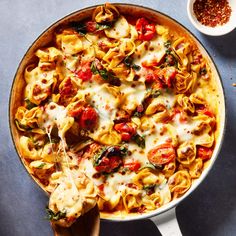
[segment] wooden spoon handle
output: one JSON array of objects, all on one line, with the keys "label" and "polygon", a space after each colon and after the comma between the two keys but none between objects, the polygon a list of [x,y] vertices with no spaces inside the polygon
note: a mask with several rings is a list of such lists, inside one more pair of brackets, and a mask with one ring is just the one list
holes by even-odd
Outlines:
[{"label": "wooden spoon handle", "polygon": [[54,232],[54,236],[99,236],[100,226],[100,220],[99,211],[97,205],[95,207],[85,214],[78,219],[72,226],[67,228],[59,226],[52,222],[51,221],[51,225],[52,227]]}]

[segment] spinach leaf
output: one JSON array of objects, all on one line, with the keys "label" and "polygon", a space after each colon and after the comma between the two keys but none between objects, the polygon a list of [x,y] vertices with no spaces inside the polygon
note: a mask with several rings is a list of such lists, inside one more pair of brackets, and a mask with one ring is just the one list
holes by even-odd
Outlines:
[{"label": "spinach leaf", "polygon": [[207,69],[204,67],[205,68],[201,68],[199,72],[200,75],[205,75],[207,73]]},{"label": "spinach leaf", "polygon": [[135,70],[137,70],[137,71],[141,69],[141,67],[140,66],[133,63],[133,59],[129,56],[127,56],[126,58],[125,56],[124,63],[127,67],[132,68]]},{"label": "spinach leaf", "polygon": [[37,106],[37,105],[33,103],[27,98],[24,99],[26,100],[24,100],[26,104],[26,108],[29,110]]},{"label": "spinach leaf", "polygon": [[38,166],[37,167],[38,169],[42,169],[46,164],[47,163],[42,163]]},{"label": "spinach leaf", "polygon": [[139,147],[144,148],[145,148],[145,141],[144,137],[140,136],[137,132],[133,137],[132,135],[132,139]]},{"label": "spinach leaf", "polygon": [[102,78],[102,79],[106,81],[110,84],[116,86],[120,86],[121,84],[121,82],[119,78],[117,77],[112,73],[108,71],[104,68],[99,70],[96,65],[95,62],[92,62],[90,67],[93,74],[99,74]]},{"label": "spinach leaf", "polygon": [[96,166],[100,165],[102,158],[105,157],[117,156],[122,157],[126,156],[128,154],[128,150],[125,146],[121,146],[115,145],[117,146],[107,146],[102,148],[94,155],[93,160],[94,160],[93,165]]},{"label": "spinach leaf", "polygon": [[102,159],[102,156],[103,158],[105,151],[106,153],[107,147],[104,147],[102,148],[94,155],[93,160],[93,164],[94,166],[98,166],[100,163]]},{"label": "spinach leaf", "polygon": [[73,29],[74,27],[74,30],[78,32],[80,34],[84,36],[87,32],[87,31],[85,23],[79,22],[71,22],[70,25]]},{"label": "spinach leaf", "polygon": [[63,212],[59,211],[56,213],[55,213],[50,209],[47,207],[46,206],[47,218],[48,220],[57,221],[61,219],[66,218],[66,212]]},{"label": "spinach leaf", "polygon": [[96,26],[96,27],[98,31],[106,29],[108,29],[112,28],[113,24],[113,22],[110,22],[106,23],[101,23],[103,24],[98,23]]}]

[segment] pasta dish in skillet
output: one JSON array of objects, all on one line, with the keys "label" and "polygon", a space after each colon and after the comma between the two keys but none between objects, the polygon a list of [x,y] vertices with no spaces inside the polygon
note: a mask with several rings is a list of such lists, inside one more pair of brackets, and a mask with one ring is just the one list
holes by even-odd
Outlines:
[{"label": "pasta dish in skillet", "polygon": [[15,122],[20,134],[20,152],[32,175],[40,181],[50,195],[48,211],[52,220],[64,226],[69,226],[80,216],[92,208],[97,203],[101,213],[105,215],[117,215],[140,214],[152,211],[183,195],[191,186],[192,182],[200,176],[214,150],[218,111],[215,102],[217,94],[209,65],[196,46],[190,39],[153,19],[142,16],[121,15],[116,7],[106,4],[95,9],[91,18],[78,22],[71,22],[56,30],[53,41],[46,47],[39,48],[35,53],[36,58],[34,63],[26,66],[24,76],[25,84],[22,102],[15,114]]}]

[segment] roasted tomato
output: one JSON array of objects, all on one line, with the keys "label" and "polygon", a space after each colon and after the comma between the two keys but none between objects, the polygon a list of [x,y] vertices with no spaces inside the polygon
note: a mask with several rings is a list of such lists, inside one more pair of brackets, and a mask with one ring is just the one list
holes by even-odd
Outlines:
[{"label": "roasted tomato", "polygon": [[90,107],[85,107],[83,111],[79,120],[79,125],[80,123],[81,128],[85,129],[89,129],[89,130],[94,128],[96,125],[98,121],[98,115],[94,108]]},{"label": "roasted tomato", "polygon": [[83,103],[78,103],[78,104],[68,111],[68,115],[75,118],[75,120],[79,123],[80,127],[80,128],[90,130],[94,128],[97,125],[99,116],[98,115],[95,109],[90,106],[86,105]]},{"label": "roasted tomato", "polygon": [[208,108],[204,106],[201,106],[197,108],[197,112],[200,113],[201,113],[210,117],[214,117],[213,111],[212,113]]},{"label": "roasted tomato", "polygon": [[76,76],[82,80],[83,81],[88,81],[90,80],[92,76],[92,72],[90,66],[90,62],[84,62],[83,64],[82,62],[81,68],[79,70],[75,72]]},{"label": "roasted tomato", "polygon": [[121,134],[121,137],[123,141],[129,141],[136,132],[136,127],[135,129],[134,125],[130,122],[126,123],[120,123],[115,125],[114,128],[115,130]]},{"label": "roasted tomato", "polygon": [[210,148],[201,146],[197,148],[197,157],[203,159],[201,160],[206,160],[210,159],[213,153],[213,149],[212,147]]},{"label": "roasted tomato", "polygon": [[160,72],[159,70],[158,76],[161,81],[169,88],[173,87],[172,86],[172,82],[175,78],[177,72],[175,68],[176,67],[167,67],[163,68]]},{"label": "roasted tomato", "polygon": [[149,151],[147,156],[149,161],[153,164],[156,165],[160,165],[165,164],[171,161],[176,157],[176,153],[174,148],[171,144],[167,143],[163,144],[162,144]]},{"label": "roasted tomato", "polygon": [[108,157],[104,156],[104,158],[103,156],[99,165],[94,168],[99,172],[111,173],[112,172],[117,168],[123,163],[121,157],[115,156]]},{"label": "roasted tomato", "polygon": [[139,162],[137,161],[134,161],[130,162],[124,163],[124,167],[127,168],[132,171],[136,171],[135,172],[139,170],[141,166]]},{"label": "roasted tomato", "polygon": [[136,25],[136,29],[138,33],[138,39],[146,41],[149,41],[153,39],[156,34],[156,32],[155,25],[151,23],[148,22],[147,19],[143,18],[141,18],[137,20]]},{"label": "roasted tomato", "polygon": [[89,32],[95,32],[97,29],[97,23],[94,21],[88,21],[87,23],[86,21],[85,27],[86,25],[86,30]]}]

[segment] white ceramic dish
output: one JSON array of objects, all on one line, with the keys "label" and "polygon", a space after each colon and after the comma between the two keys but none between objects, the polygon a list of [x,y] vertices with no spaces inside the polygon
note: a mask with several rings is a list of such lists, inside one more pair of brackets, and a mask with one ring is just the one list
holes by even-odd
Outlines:
[{"label": "white ceramic dish", "polygon": [[211,27],[203,25],[198,21],[194,13],[193,9],[193,5],[196,0],[188,0],[187,6],[187,10],[188,16],[190,20],[194,27],[202,33],[207,35],[214,36],[218,36],[226,34],[232,31],[236,28],[236,1],[234,0],[228,0],[230,6],[232,10],[231,15],[231,16],[228,22],[223,25],[220,25],[215,27]]}]

